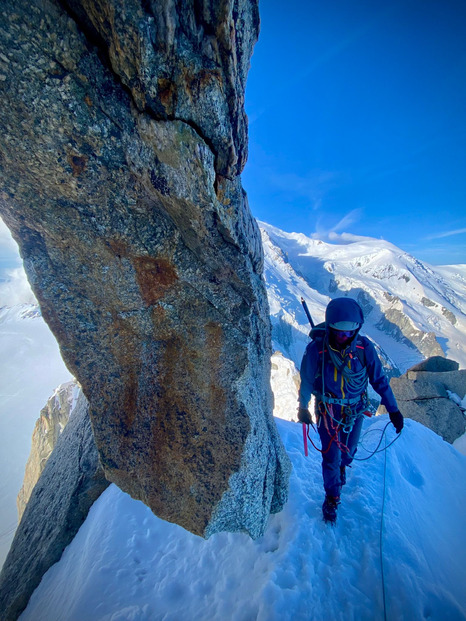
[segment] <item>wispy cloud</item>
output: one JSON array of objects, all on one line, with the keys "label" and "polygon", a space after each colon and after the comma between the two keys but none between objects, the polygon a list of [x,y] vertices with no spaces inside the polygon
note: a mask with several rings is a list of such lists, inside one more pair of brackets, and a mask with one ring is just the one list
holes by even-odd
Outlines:
[{"label": "wispy cloud", "polygon": [[363,213],[363,208],[357,208],[352,210],[347,214],[334,226],[332,228],[330,232],[333,233],[337,233],[352,226],[352,225],[361,220]]},{"label": "wispy cloud", "polygon": [[367,236],[357,235],[349,233],[343,233],[339,234],[335,232],[329,232],[328,237],[329,241],[342,245],[348,244],[356,242],[363,242],[372,239],[374,239]]},{"label": "wispy cloud", "polygon": [[426,240],[430,240],[439,239],[452,236],[466,233],[466,228],[460,228],[462,229],[457,229],[440,233],[435,234],[424,238]]},{"label": "wispy cloud", "polygon": [[317,222],[316,232],[310,236],[315,239],[328,240],[337,243],[345,244],[360,240],[361,236],[355,236],[344,230],[349,228],[361,220],[364,212],[363,208],[355,208],[346,214],[334,225],[330,227],[323,227],[321,221]]},{"label": "wispy cloud", "polygon": [[17,304],[30,303],[34,304],[37,303],[36,299],[31,289],[25,273],[23,267],[19,267],[5,271],[5,281],[0,280],[0,306],[13,306]]},{"label": "wispy cloud", "polygon": [[0,306],[11,306],[22,303],[35,303],[35,298],[28,282],[20,259],[18,247],[11,235],[10,231],[0,217]]}]

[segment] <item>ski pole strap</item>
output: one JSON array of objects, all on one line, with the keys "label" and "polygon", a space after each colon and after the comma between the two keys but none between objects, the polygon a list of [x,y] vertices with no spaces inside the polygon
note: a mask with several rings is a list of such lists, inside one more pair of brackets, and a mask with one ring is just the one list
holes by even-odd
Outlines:
[{"label": "ski pole strap", "polygon": [[304,422],[302,425],[303,437],[304,449],[304,453],[307,458],[308,455],[308,451],[307,436],[307,432],[306,425]]},{"label": "ski pole strap", "polygon": [[317,399],[325,403],[338,405],[345,406],[350,406],[355,405],[361,401],[361,396],[355,398],[349,399],[345,398],[341,399],[335,398],[320,394],[316,392],[313,392]]}]

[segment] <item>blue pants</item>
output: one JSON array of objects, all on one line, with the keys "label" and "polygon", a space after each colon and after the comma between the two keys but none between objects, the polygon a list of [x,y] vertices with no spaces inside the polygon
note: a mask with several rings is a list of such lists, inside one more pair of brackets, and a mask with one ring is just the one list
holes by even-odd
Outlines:
[{"label": "blue pants", "polygon": [[[334,438],[336,432],[332,429],[328,415],[324,415],[327,419],[328,431],[325,423],[324,417],[320,416],[318,424],[318,430],[322,445],[322,469],[325,493],[329,495],[339,497],[341,489],[340,474],[340,467],[350,465],[357,451],[357,446],[361,432],[363,420],[362,412],[357,418],[350,433],[339,432],[338,437],[340,443],[348,448],[348,453],[345,449],[341,450]],[[336,423],[332,421],[333,424],[336,428]]]}]

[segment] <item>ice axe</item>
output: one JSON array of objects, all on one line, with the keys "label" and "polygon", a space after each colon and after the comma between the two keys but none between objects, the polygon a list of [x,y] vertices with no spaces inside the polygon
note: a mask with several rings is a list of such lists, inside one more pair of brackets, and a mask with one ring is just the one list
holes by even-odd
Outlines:
[{"label": "ice axe", "polygon": [[314,328],[315,325],[313,321],[309,310],[306,302],[302,296],[301,298],[301,302],[307,317],[311,326],[311,328]]},{"label": "ice axe", "polygon": [[307,458],[308,455],[308,451],[307,432],[307,426],[304,422],[302,425],[303,434],[304,452],[304,453]]},{"label": "ice axe", "polygon": [[[306,458],[308,455],[308,449],[307,426],[304,422],[302,425],[303,434],[304,452]],[[301,301],[303,308],[311,326],[311,329],[314,328],[314,323],[306,302],[302,296]]]}]

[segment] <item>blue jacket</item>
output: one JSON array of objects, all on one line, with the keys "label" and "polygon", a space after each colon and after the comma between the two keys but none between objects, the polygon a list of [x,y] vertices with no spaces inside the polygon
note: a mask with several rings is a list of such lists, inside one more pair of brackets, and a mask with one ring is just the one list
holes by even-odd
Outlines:
[{"label": "blue jacket", "polygon": [[[303,357],[300,371],[301,377],[301,385],[299,393],[299,404],[303,409],[308,407],[311,395],[314,391],[320,394],[324,393],[332,393],[334,397],[339,398],[352,399],[363,395],[350,392],[345,386],[342,377],[330,359],[328,352],[325,352],[323,375],[321,370],[322,360],[323,340],[309,342]],[[374,346],[366,337],[358,335],[349,346],[341,353],[336,350],[332,350],[355,371],[361,370],[363,366],[357,354],[357,348],[364,348],[364,358],[368,375],[368,380],[376,392],[380,395],[382,403],[390,413],[398,410],[397,403]]]}]

